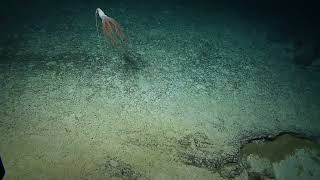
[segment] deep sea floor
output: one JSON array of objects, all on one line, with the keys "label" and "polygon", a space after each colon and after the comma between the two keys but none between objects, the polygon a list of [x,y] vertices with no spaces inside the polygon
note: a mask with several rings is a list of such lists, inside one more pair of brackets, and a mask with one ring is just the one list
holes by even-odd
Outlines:
[{"label": "deep sea floor", "polygon": [[[207,12],[195,11],[183,6],[149,8],[145,11],[143,7],[114,4],[99,4],[100,8],[104,9],[122,25],[129,39],[126,51],[111,46],[96,30],[94,13],[96,5],[78,5],[47,11],[49,16],[19,24],[11,23],[15,30],[1,34],[0,51],[0,150],[7,172],[5,179],[78,179],[223,179],[232,178],[241,179],[263,178],[318,179],[320,175],[319,137],[320,133],[320,72],[309,68],[301,68],[292,62],[294,45],[289,41],[274,41],[272,37],[276,33],[266,24],[247,19],[232,11],[217,9]],[[255,147],[245,145],[253,142],[258,143],[275,142],[274,138],[281,133],[297,134],[305,138],[292,139],[290,135],[280,136],[280,142],[292,142],[289,150],[284,146],[275,152],[283,152],[281,158],[272,159],[270,151],[280,146],[276,145],[263,152]]]}]

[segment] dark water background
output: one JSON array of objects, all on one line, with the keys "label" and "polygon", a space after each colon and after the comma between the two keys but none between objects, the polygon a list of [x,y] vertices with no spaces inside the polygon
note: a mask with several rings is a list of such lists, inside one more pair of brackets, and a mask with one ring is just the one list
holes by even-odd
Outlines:
[{"label": "dark water background", "polygon": [[45,1],[37,0],[24,1],[20,0],[1,1],[1,24],[4,25],[1,29],[14,20],[17,25],[33,19],[36,24],[36,20],[41,20],[41,17],[45,16],[64,7],[74,7],[75,9],[80,6],[93,7],[97,7],[102,4],[116,4],[123,3],[128,9],[133,8],[138,8],[145,11],[162,9],[166,7],[171,8],[185,7],[189,9],[191,13],[206,15],[208,16],[216,10],[229,12],[238,12],[249,20],[263,22],[275,23],[279,23],[278,28],[292,29],[290,31],[307,30],[315,32],[319,31],[319,8],[319,3],[316,1],[277,1],[273,0],[269,1],[259,1],[249,0],[245,1],[235,0],[220,1],[198,0],[199,1],[185,0],[157,1],[153,0],[149,1],[140,0],[132,1],[127,0],[117,1],[104,0],[88,1],[79,1],[75,2],[71,1],[55,0],[56,1],[50,0]]}]

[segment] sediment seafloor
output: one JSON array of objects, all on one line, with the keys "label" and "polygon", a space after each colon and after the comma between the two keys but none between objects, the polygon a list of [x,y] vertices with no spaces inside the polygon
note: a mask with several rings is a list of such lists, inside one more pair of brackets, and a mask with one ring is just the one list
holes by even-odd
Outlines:
[{"label": "sediment seafloor", "polygon": [[[96,33],[92,12],[70,10],[73,16],[49,16],[39,25],[26,24],[23,31],[9,33],[2,35],[0,51],[0,151],[7,171],[6,179],[98,179],[213,179],[286,178],[284,177],[310,179],[319,177],[319,149],[318,145],[320,130],[320,73],[311,69],[298,67],[291,61],[293,54],[291,42],[273,42],[267,39],[271,33],[262,26],[247,24],[235,15],[225,16],[219,13],[209,20],[191,16],[179,16],[171,9],[160,10],[153,16],[144,16],[143,12],[123,12],[120,6],[111,11],[123,25],[129,38],[129,47],[125,54],[120,49],[115,49]],[[280,133],[300,135],[296,141],[287,136],[280,137],[280,142],[293,142],[289,150],[284,147],[278,149],[278,153],[283,151],[281,158],[272,159],[271,150],[279,146],[269,146],[263,152],[257,147],[245,145],[255,142],[262,144],[275,141]]]}]

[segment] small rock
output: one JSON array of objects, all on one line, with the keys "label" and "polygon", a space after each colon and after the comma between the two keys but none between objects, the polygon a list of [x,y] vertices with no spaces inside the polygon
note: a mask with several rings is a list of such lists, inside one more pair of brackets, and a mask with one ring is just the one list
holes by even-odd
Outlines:
[{"label": "small rock", "polygon": [[220,169],[220,175],[225,178],[235,178],[235,177],[240,175],[244,169],[240,164],[235,164],[231,165],[227,165]]},{"label": "small rock", "polygon": [[118,162],[114,160],[110,160],[109,162],[110,166],[115,167],[119,166],[118,165]]},{"label": "small rock", "polygon": [[53,66],[58,64],[54,61],[50,61],[46,63],[46,66]]}]

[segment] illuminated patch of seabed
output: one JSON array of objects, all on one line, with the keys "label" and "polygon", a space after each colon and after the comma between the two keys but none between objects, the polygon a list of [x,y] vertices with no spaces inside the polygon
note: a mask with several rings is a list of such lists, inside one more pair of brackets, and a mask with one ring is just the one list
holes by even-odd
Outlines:
[{"label": "illuminated patch of seabed", "polygon": [[[18,141],[5,142],[4,146],[16,149],[24,148],[24,152],[18,151],[3,156],[9,159],[15,156],[15,160],[7,165],[11,172],[22,172],[31,177],[35,167],[45,176],[66,178],[76,175],[80,177],[120,177],[129,179],[146,176],[175,176],[180,173],[181,178],[212,177],[210,170],[216,168],[214,162],[201,162],[210,156],[219,155],[227,150],[225,143],[226,135],[219,130],[210,129],[207,125],[205,119],[211,117],[210,107],[204,107],[204,104],[210,104],[207,97],[193,96],[192,92],[185,89],[176,89],[174,94],[153,99],[155,93],[151,90],[143,93],[138,91],[127,95],[128,91],[115,90],[108,93],[86,86],[77,86],[73,78],[58,79],[50,73],[28,78],[25,89],[15,105],[17,121],[16,127],[22,131],[16,133],[8,132],[7,137],[11,135]],[[193,175],[186,173],[188,169],[192,169]],[[23,169],[25,164],[30,164],[29,168]],[[215,135],[213,143],[211,139],[212,135]],[[196,153],[208,153],[203,155],[199,155]],[[199,156],[200,162],[195,162]],[[70,167],[67,172],[64,167]],[[21,174],[17,174],[18,178]]]}]

